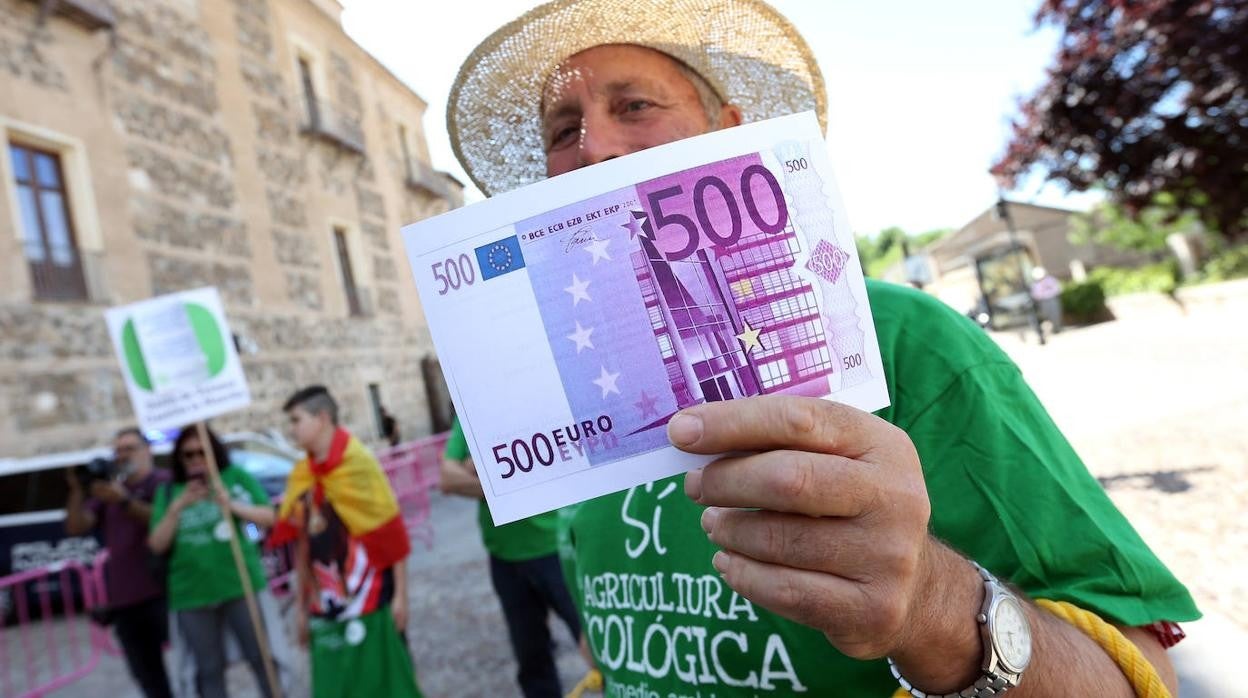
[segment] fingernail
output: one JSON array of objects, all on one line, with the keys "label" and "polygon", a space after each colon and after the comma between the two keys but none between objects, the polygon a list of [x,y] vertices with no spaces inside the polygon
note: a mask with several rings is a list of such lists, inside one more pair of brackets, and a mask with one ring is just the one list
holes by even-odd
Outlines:
[{"label": "fingernail", "polygon": [[729,554],[723,551],[717,551],[712,558],[712,565],[721,575],[726,574],[729,561]]},{"label": "fingernail", "polygon": [[686,473],[685,479],[685,494],[692,500],[696,502],[700,500],[702,492],[701,480],[703,472],[701,468]]},{"label": "fingernail", "polygon": [[705,532],[710,534],[721,515],[721,510],[717,507],[709,507],[703,511],[701,518],[701,525]]},{"label": "fingernail", "polygon": [[691,414],[681,413],[670,419],[667,429],[670,442],[678,447],[691,445],[700,439],[703,431],[703,426],[701,418]]}]

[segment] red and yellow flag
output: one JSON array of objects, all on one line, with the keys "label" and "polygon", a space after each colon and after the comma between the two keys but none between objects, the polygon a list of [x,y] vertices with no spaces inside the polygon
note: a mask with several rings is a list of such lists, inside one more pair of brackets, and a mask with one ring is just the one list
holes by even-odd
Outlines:
[{"label": "red and yellow flag", "polygon": [[269,546],[280,545],[295,539],[304,521],[303,495],[310,490],[317,506],[327,499],[351,536],[359,539],[364,546],[371,564],[378,569],[387,569],[410,553],[410,541],[389,481],[375,458],[360,441],[343,429],[335,431],[327,459],[321,463],[313,462],[310,456],[297,462],[288,478],[286,490],[278,513],[278,521],[269,538]]}]

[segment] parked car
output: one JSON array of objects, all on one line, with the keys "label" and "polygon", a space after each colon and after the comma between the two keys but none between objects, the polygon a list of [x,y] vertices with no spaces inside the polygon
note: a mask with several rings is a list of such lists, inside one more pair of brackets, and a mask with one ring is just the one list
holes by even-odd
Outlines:
[{"label": "parked car", "polygon": [[[101,447],[19,459],[0,459],[0,577],[69,560],[90,564],[101,549],[98,535],[68,537],[64,531],[65,506],[68,494],[65,469],[85,464],[98,457],[111,457],[111,449]],[[279,435],[250,432],[225,434],[222,439],[229,448],[232,462],[252,474],[274,500],[282,494],[288,473],[302,454]],[[172,438],[155,441],[152,446],[156,468],[171,467]],[[0,595],[0,618],[7,618],[16,606],[6,592]],[[59,581],[49,581],[52,599],[60,599]],[[265,567],[272,572],[282,566],[266,554]],[[250,523],[247,528],[249,537],[257,541],[262,533]],[[26,593],[37,593],[39,588],[31,586]]]}]

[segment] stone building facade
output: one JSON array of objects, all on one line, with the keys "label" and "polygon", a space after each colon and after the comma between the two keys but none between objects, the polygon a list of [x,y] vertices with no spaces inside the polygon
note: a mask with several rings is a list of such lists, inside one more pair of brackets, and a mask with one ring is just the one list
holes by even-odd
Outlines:
[{"label": "stone building facade", "polygon": [[456,206],[462,201],[459,183],[430,167],[422,123],[426,103],[342,32],[337,0],[0,0],[0,427],[0,457],[17,457],[98,445],[133,418],[103,321],[104,308],[176,290],[212,285],[220,289],[252,389],[253,407],[215,421],[221,431],[282,427],[281,402],[298,386],[323,382],[340,397],[347,427],[377,443],[376,403],[381,402],[396,416],[405,439],[437,429],[450,409],[398,233],[401,226]]}]

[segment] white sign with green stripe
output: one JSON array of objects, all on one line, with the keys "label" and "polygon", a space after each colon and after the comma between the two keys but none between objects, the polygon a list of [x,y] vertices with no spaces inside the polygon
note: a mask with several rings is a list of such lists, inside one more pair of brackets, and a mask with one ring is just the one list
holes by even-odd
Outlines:
[{"label": "white sign with green stripe", "polygon": [[107,310],[105,314],[111,339],[120,362],[137,420],[147,430],[178,428],[247,406],[251,402],[250,393],[217,290],[209,287],[171,294]]}]

